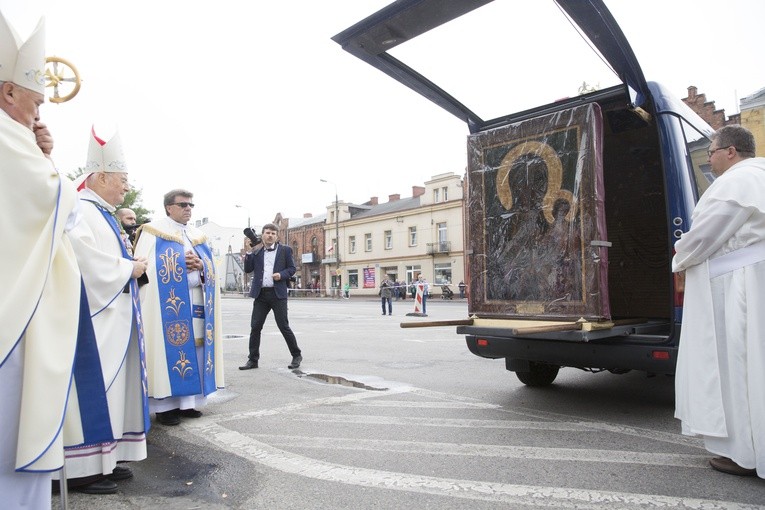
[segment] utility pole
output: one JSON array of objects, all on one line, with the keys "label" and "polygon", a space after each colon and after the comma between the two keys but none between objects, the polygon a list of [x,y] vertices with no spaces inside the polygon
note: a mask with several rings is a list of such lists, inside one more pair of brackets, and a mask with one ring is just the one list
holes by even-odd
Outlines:
[{"label": "utility pole", "polygon": [[336,268],[335,275],[337,276],[336,280],[338,297],[341,288],[340,275],[340,257],[339,234],[339,203],[337,189],[337,185],[333,182],[324,179],[320,179],[320,182],[328,183],[334,185],[335,189],[335,239],[333,247],[336,260]]},{"label": "utility pole", "polygon": [[[246,292],[249,290],[248,287],[249,279],[247,273],[243,273],[243,277],[242,281],[243,285],[243,292],[246,296]],[[251,228],[250,217],[250,209],[242,205],[237,205],[234,207],[245,209],[247,212],[247,228]]]}]

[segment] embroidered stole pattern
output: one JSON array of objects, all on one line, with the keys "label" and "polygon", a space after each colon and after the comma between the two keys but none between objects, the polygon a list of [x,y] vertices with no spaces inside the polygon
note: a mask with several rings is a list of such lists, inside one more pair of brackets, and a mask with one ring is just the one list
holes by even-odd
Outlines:
[{"label": "embroidered stole pattern", "polygon": [[[206,395],[216,390],[215,377],[214,340],[215,323],[214,316],[215,293],[216,289],[212,256],[208,246],[203,244],[193,247],[203,261],[205,275],[203,287],[204,306],[192,306],[183,244],[160,237],[156,237],[156,257],[157,285],[161,310],[167,364],[172,396],[196,395],[202,392]],[[199,367],[196,352],[195,337],[192,318],[204,318],[203,347],[203,367]]]}]

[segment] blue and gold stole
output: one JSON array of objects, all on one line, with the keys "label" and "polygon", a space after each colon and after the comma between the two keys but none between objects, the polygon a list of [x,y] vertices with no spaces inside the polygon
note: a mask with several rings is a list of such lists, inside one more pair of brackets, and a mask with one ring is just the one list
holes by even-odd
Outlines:
[{"label": "blue and gold stole", "polygon": [[[135,330],[139,349],[143,407],[144,421],[144,431],[148,433],[150,426],[150,418],[148,406],[148,386],[144,336],[138,288],[137,282],[135,278],[130,278],[129,283],[133,312],[133,317],[132,326]],[[91,201],[100,211],[112,229],[119,242],[121,249],[123,258],[130,260],[132,259],[123,240],[120,229],[114,216],[99,204]]]},{"label": "blue and gold stole", "polygon": [[[205,395],[216,391],[214,344],[215,318],[214,312],[216,281],[211,250],[205,243],[193,246],[204,265],[203,291],[204,305],[192,305],[188,282],[188,277],[183,244],[171,239],[156,236],[156,257],[157,285],[161,310],[166,357],[172,396],[198,395],[201,391]],[[199,367],[196,353],[195,336],[192,323],[193,318],[204,319],[203,346],[203,367]]]},{"label": "blue and gold stole", "polygon": [[87,445],[114,441],[103,374],[84,283],[81,278],[81,287],[79,321],[74,364],[73,363],[74,382],[77,392],[83,436],[83,444]]}]

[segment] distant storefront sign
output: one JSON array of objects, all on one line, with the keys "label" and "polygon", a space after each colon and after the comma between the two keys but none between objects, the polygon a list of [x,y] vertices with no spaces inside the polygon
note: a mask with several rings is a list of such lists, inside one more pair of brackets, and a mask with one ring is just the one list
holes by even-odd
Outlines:
[{"label": "distant storefront sign", "polygon": [[363,268],[363,288],[375,288],[375,272],[374,268]]}]

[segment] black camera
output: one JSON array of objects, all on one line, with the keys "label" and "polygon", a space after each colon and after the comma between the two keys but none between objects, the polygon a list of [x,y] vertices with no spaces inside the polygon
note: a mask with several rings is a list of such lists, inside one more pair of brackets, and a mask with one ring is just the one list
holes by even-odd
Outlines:
[{"label": "black camera", "polygon": [[253,246],[262,243],[262,239],[261,236],[256,233],[252,228],[248,227],[243,230],[244,235],[250,240]]},{"label": "black camera", "polygon": [[122,227],[126,234],[132,239],[134,236],[136,231],[139,227],[140,225],[139,224],[129,225],[124,225],[123,223]]}]

